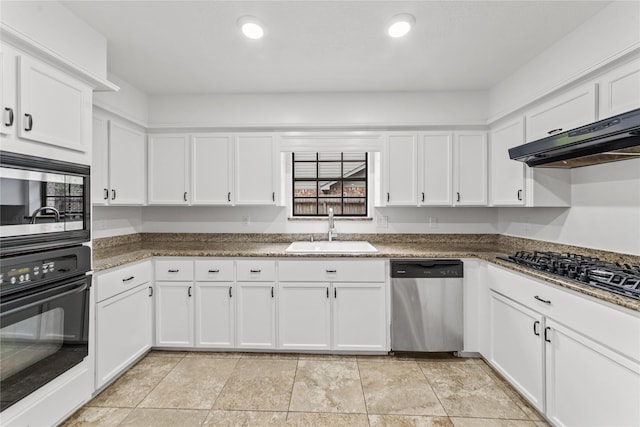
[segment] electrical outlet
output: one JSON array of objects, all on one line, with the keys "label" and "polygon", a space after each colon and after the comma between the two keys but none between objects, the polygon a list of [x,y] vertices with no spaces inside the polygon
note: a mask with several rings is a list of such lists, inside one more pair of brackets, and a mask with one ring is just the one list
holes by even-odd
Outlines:
[{"label": "electrical outlet", "polygon": [[438,228],[438,218],[436,217],[429,217],[429,228],[433,229]]},{"label": "electrical outlet", "polygon": [[388,216],[384,216],[380,215],[377,218],[377,227],[380,228],[388,228]]},{"label": "electrical outlet", "polygon": [[249,226],[250,224],[250,216],[246,215],[247,216],[242,216],[242,225],[245,226]]}]

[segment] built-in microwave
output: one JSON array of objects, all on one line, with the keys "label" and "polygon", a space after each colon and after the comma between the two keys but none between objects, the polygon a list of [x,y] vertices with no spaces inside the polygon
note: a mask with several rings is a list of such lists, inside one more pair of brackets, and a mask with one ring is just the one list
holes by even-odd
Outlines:
[{"label": "built-in microwave", "polygon": [[90,237],[90,166],[0,151],[0,256],[24,252],[71,245],[89,241]]}]

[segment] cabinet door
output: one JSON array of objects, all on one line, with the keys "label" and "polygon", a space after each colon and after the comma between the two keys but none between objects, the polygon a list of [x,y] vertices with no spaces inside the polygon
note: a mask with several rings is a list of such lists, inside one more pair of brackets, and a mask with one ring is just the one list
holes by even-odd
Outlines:
[{"label": "cabinet door", "polygon": [[152,294],[149,284],[147,283],[96,304],[96,388],[100,387],[124,370],[129,365],[148,350],[152,344]]},{"label": "cabinet door", "polygon": [[235,204],[240,205],[275,205],[275,174],[276,168],[275,143],[272,135],[238,135],[236,140],[235,161]]},{"label": "cabinet door", "polygon": [[84,152],[88,152],[90,148],[91,134],[92,92],[91,88],[62,72],[45,64],[25,56],[18,57],[19,73],[18,104],[20,108],[18,131],[19,137]]},{"label": "cabinet door", "polygon": [[231,205],[232,197],[233,144],[232,135],[196,135],[191,137],[191,203],[195,205]]},{"label": "cabinet door", "polygon": [[384,283],[333,283],[333,349],[340,350],[387,351],[387,329],[385,302],[385,290]]},{"label": "cabinet door", "polygon": [[109,188],[109,121],[105,118],[94,116],[92,131],[93,135],[92,142],[92,154],[91,183],[91,200],[94,205],[107,205],[110,197]]},{"label": "cabinet door", "polygon": [[278,316],[279,334],[279,348],[295,350],[329,350],[331,345],[330,310],[330,283],[280,283]]},{"label": "cabinet door", "polygon": [[547,324],[546,362],[547,406],[546,415],[553,424],[561,426],[640,426],[640,365],[583,336],[549,319]]},{"label": "cabinet door", "polygon": [[454,204],[468,206],[482,206],[487,205],[487,147],[486,134],[482,133],[455,133],[454,156],[454,183],[455,195]]},{"label": "cabinet door", "polygon": [[560,133],[596,121],[596,88],[595,84],[587,84],[557,97],[533,109],[526,114],[526,140],[528,142],[547,137],[556,133]]},{"label": "cabinet door", "polygon": [[205,348],[233,348],[235,345],[235,324],[234,320],[235,316],[235,302],[234,295],[235,291],[233,283],[196,282],[195,307],[195,346]]},{"label": "cabinet door", "polygon": [[414,134],[393,134],[388,135],[386,147],[386,183],[387,191],[385,196],[386,206],[415,206],[417,202],[417,136]]},{"label": "cabinet door", "polygon": [[494,367],[540,411],[544,411],[543,390],[543,350],[544,342],[541,336],[544,327],[543,320],[541,315],[490,290],[490,308],[489,312],[490,336],[490,343],[489,350],[490,360]]},{"label": "cabinet door", "polygon": [[490,157],[489,161],[490,181],[490,204],[493,206],[521,206],[525,204],[524,183],[524,171],[525,165],[521,162],[513,160],[509,157],[508,149],[520,145],[524,143],[524,121],[522,117],[518,119],[490,132]]},{"label": "cabinet door", "polygon": [[431,132],[420,134],[419,152],[419,180],[420,186],[418,203],[423,206],[451,206],[453,203],[453,173],[452,169],[453,163],[453,139],[451,133],[444,133]]},{"label": "cabinet door", "polygon": [[16,74],[17,70],[16,55],[14,51],[3,44],[1,45],[2,51],[0,51],[0,103],[1,115],[0,134],[5,135],[14,135],[18,116],[16,99],[17,76]]},{"label": "cabinet door", "polygon": [[149,138],[149,160],[148,164],[149,170],[149,204],[178,205],[188,205],[188,192],[187,188],[188,176],[187,135],[170,135],[168,136],[153,136]]},{"label": "cabinet door", "polygon": [[193,286],[191,282],[164,282],[158,281],[155,286],[156,302],[156,346],[161,347],[193,347],[194,341],[194,309]]},{"label": "cabinet door", "polygon": [[241,282],[237,284],[238,295],[237,306],[237,347],[258,349],[263,348],[275,348],[276,344],[275,311],[275,283]]},{"label": "cabinet door", "polygon": [[146,198],[146,137],[144,133],[110,120],[109,125],[109,172],[110,194],[109,204],[114,205],[144,205]]},{"label": "cabinet door", "polygon": [[599,85],[600,94],[599,99],[599,119],[603,119],[635,109],[640,108],[640,60],[639,59],[619,67],[602,76]]}]

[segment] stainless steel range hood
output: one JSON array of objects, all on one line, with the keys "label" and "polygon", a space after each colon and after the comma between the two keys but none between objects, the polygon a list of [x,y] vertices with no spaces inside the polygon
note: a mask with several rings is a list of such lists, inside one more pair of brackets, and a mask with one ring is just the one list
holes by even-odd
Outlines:
[{"label": "stainless steel range hood", "polygon": [[557,134],[535,141],[509,149],[510,159],[521,161],[532,167],[559,168],[573,168],[640,157],[640,108],[619,115],[562,133]]}]

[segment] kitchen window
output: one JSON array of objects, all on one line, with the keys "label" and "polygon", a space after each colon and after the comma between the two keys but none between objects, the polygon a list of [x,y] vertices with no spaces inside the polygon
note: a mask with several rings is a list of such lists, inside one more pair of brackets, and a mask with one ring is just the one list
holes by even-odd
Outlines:
[{"label": "kitchen window", "polygon": [[293,188],[292,195],[293,217],[318,217],[327,216],[329,208],[333,208],[334,215],[342,217],[366,217],[368,203],[368,153],[308,153],[292,153],[292,180]]}]

